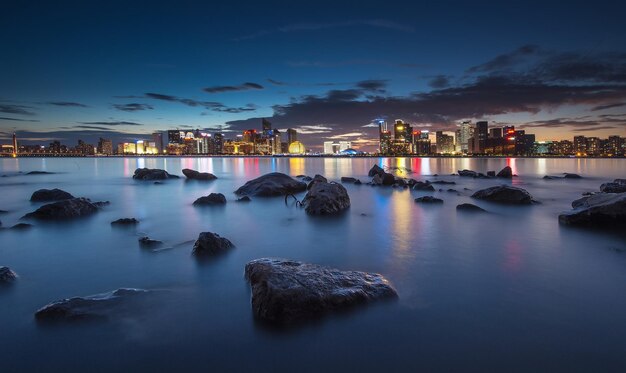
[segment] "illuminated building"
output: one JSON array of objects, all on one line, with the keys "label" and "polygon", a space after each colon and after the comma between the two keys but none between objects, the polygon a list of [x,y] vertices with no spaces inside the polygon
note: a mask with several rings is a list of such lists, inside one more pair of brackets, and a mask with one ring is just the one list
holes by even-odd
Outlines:
[{"label": "illuminated building", "polygon": [[122,143],[122,153],[125,154],[137,154],[137,145],[134,143]]},{"label": "illuminated building", "polygon": [[486,148],[487,144],[488,132],[488,121],[480,121],[476,123],[474,133],[473,138],[472,136],[473,142],[472,150],[471,152],[475,154],[481,154],[485,153]]},{"label": "illuminated building", "polygon": [[503,137],[503,128],[497,127],[499,128],[493,128],[489,129],[489,137],[492,138],[499,138]]},{"label": "illuminated building", "polygon": [[609,136],[607,142],[607,144],[606,149],[604,153],[608,155],[615,156],[619,156],[624,155],[623,150],[623,139],[619,136]]},{"label": "illuminated building", "polygon": [[272,127],[271,122],[263,118],[262,121],[262,136],[265,137],[270,137],[272,134]]},{"label": "illuminated building", "polygon": [[296,141],[297,141],[297,132],[295,129],[289,128],[287,131],[287,143],[290,144]]},{"label": "illuminated building", "polygon": [[167,131],[168,135],[168,144],[182,144],[183,142],[184,135],[182,136],[180,135],[185,133],[178,130],[169,130]]},{"label": "illuminated building", "polygon": [[436,131],[436,139],[437,153],[444,154],[449,154],[454,153],[454,137],[443,133],[443,131]]},{"label": "illuminated building", "polygon": [[460,128],[456,139],[460,149],[459,150],[463,153],[467,153],[469,149],[468,144],[469,140],[471,136],[471,122],[465,121],[461,123]]},{"label": "illuminated building", "polygon": [[391,134],[388,130],[386,121],[382,119],[378,119],[375,121],[378,126],[379,132],[379,150],[380,154],[385,155],[389,155],[391,152]]},{"label": "illuminated building", "polygon": [[290,143],[288,150],[290,154],[299,155],[305,154],[306,150],[305,149],[305,145],[298,141],[294,141]]},{"label": "illuminated building", "polygon": [[422,156],[431,154],[431,141],[429,138],[429,130],[424,130],[422,131],[413,131],[413,152],[414,154]]},{"label": "illuminated building", "polygon": [[586,154],[589,156],[599,156],[601,152],[601,142],[599,138],[597,137],[587,137],[586,140]]},{"label": "illuminated building", "polygon": [[13,133],[12,138],[12,144],[13,148],[12,155],[14,157],[16,157],[19,151],[18,146],[17,140],[16,133]]},{"label": "illuminated building", "polygon": [[97,153],[103,155],[112,155],[113,153],[113,148],[112,141],[108,139],[100,138],[97,147]]},{"label": "illuminated building", "polygon": [[154,132],[152,135],[153,140],[157,149],[158,154],[162,154],[164,149],[163,144],[164,146],[163,139],[163,134],[160,132]]},{"label": "illuminated building", "polygon": [[586,155],[587,151],[587,141],[585,136],[575,136],[574,139],[574,152],[575,152],[577,156],[582,156]]},{"label": "illuminated building", "polygon": [[219,133],[215,133],[213,137],[214,143],[214,153],[219,155],[224,153],[223,150],[224,138],[223,134]]}]

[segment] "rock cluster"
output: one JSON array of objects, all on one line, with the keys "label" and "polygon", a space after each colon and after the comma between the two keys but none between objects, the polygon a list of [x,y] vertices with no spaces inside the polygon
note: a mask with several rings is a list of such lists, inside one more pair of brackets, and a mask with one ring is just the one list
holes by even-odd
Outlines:
[{"label": "rock cluster", "polygon": [[559,217],[559,222],[563,224],[572,225],[582,225],[606,227],[626,227],[626,193],[597,193],[577,200],[572,203],[573,210],[563,213]]}]

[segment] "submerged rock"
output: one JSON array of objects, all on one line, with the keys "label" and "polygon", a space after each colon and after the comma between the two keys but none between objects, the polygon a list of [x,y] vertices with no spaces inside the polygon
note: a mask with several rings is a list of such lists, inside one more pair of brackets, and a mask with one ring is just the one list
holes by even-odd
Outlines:
[{"label": "submerged rock", "polygon": [[204,196],[199,198],[195,201],[192,204],[197,206],[200,205],[206,206],[215,205],[222,205],[227,203],[226,199],[224,195],[220,193],[212,193],[207,196]]},{"label": "submerged rock", "polygon": [[97,205],[85,198],[74,198],[72,199],[64,200],[44,205],[39,208],[35,211],[25,215],[21,218],[33,218],[45,220],[69,219],[87,216],[96,213],[99,209]]},{"label": "submerged rock", "polygon": [[341,177],[341,182],[344,183],[356,183],[358,180],[356,178],[352,177]]},{"label": "submerged rock", "polygon": [[[506,166],[496,175],[495,176],[499,178],[512,178],[513,176],[512,170],[510,166]],[[492,175],[487,175],[490,176]]]},{"label": "submerged rock", "polygon": [[173,178],[179,178],[179,176],[169,174],[167,171],[160,169],[137,168],[134,173],[133,179],[142,180],[163,180]]},{"label": "submerged rock", "polygon": [[488,171],[487,174],[488,177],[496,177],[496,172],[494,171]]},{"label": "submerged rock", "polygon": [[207,180],[214,180],[218,178],[214,175],[210,173],[204,172],[199,172],[195,170],[189,169],[183,169],[182,172],[185,176],[187,179],[198,180],[206,181]]},{"label": "submerged rock", "polygon": [[376,175],[381,175],[385,173],[384,169],[375,164],[372,167],[368,172],[368,176],[371,177],[372,177]]},{"label": "submerged rock", "polygon": [[486,210],[480,207],[473,204],[468,203],[464,203],[456,206],[457,211],[463,211],[482,212],[486,212]]},{"label": "submerged rock", "polygon": [[312,182],[312,186],[302,201],[302,205],[304,206],[307,213],[313,215],[326,215],[335,214],[343,211],[350,207],[350,199],[346,189],[340,184],[332,182]]},{"label": "submerged rock", "polygon": [[67,192],[60,189],[54,188],[56,189],[41,189],[34,192],[31,196],[30,201],[37,202],[46,202],[64,200],[76,198],[74,196]]},{"label": "submerged rock", "polygon": [[425,182],[417,181],[413,184],[412,188],[413,190],[424,191],[435,191],[435,189],[433,185],[432,186],[430,182]]},{"label": "submerged rock", "polygon": [[18,278],[17,274],[8,267],[4,266],[0,266],[0,285],[3,284],[8,284],[14,282]]},{"label": "submerged rock", "polygon": [[376,185],[384,185],[389,186],[394,184],[396,180],[394,176],[390,173],[382,172],[383,173],[375,174],[372,180],[372,183]]},{"label": "submerged rock", "polygon": [[605,193],[625,193],[626,191],[626,179],[616,179],[612,182],[608,183],[604,183],[600,186],[600,190]]},{"label": "submerged rock", "polygon": [[431,204],[441,203],[445,202],[441,199],[431,196],[422,196],[424,197],[419,197],[414,200],[417,203],[424,203]]},{"label": "submerged rock", "polygon": [[532,204],[534,201],[531,195],[524,189],[507,185],[501,185],[492,187],[475,192],[471,198],[475,198],[503,204],[510,204],[525,205]]},{"label": "submerged rock", "polygon": [[475,171],[465,169],[463,170],[459,170],[457,171],[459,176],[464,177],[477,177],[478,175],[479,174]]},{"label": "submerged rock", "polygon": [[580,179],[583,178],[579,175],[574,173],[564,173],[564,174],[563,178],[568,179]]},{"label": "submerged rock", "polygon": [[138,239],[140,246],[145,247],[154,247],[159,246],[163,244],[163,242],[159,240],[152,239],[147,236],[145,236]]},{"label": "submerged rock", "polygon": [[125,307],[130,306],[129,303],[150,293],[148,290],[122,288],[111,292],[83,297],[75,297],[61,300],[48,304],[35,312],[35,318],[39,321],[75,321],[98,320],[105,320],[111,317],[131,311]]},{"label": "submerged rock", "polygon": [[9,229],[16,230],[24,230],[32,228],[33,226],[32,224],[24,223],[18,223],[14,225]]},{"label": "submerged rock", "polygon": [[40,171],[31,171],[29,172],[28,172],[24,175],[42,175],[55,174],[54,172]]},{"label": "submerged rock", "polygon": [[247,196],[243,196],[243,197],[237,199],[236,202],[250,202],[251,200],[251,198]]},{"label": "submerged rock", "polygon": [[139,222],[137,219],[133,218],[121,218],[111,222],[111,225],[135,225],[139,223]]},{"label": "submerged rock", "polygon": [[192,252],[195,255],[214,255],[223,253],[235,247],[230,240],[219,236],[218,234],[209,232],[202,232],[199,236],[194,245]]},{"label": "submerged rock", "polygon": [[278,196],[298,193],[306,190],[307,184],[297,180],[283,173],[273,172],[249,181],[241,187],[235,191],[235,194],[241,195],[270,197],[271,196]]},{"label": "submerged rock", "polygon": [[250,283],[252,291],[252,308],[255,316],[266,321],[277,323],[287,323],[319,317],[327,313],[378,300],[397,298],[397,293],[390,283],[380,274],[352,271],[342,271],[322,266],[283,259],[262,258],[249,262],[245,267],[245,277]]},{"label": "submerged rock", "polygon": [[457,183],[453,181],[437,180],[436,181],[428,182],[431,184],[452,185],[454,185]]},{"label": "submerged rock", "polygon": [[572,203],[574,210],[559,215],[559,222],[563,224],[574,225],[588,225],[610,227],[626,227],[626,193],[599,193],[580,199]]}]

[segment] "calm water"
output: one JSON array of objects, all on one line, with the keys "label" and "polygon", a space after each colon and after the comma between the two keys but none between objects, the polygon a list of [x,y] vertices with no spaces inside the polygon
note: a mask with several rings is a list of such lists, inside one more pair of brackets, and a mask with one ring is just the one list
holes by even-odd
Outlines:
[{"label": "calm water", "polygon": [[[177,159],[0,159],[0,182],[0,209],[10,211],[0,216],[4,227],[18,223],[19,217],[41,205],[28,202],[33,190],[58,187],[78,196],[112,202],[94,217],[63,223],[38,223],[29,231],[0,231],[0,265],[11,266],[21,277],[15,286],[0,288],[0,371],[244,371],[582,371],[626,372],[626,236],[558,226],[557,215],[583,192],[597,190],[602,182],[626,176],[626,160],[524,159],[414,159],[402,158],[356,159],[185,158]],[[253,321],[249,288],[242,276],[247,261],[266,256],[290,258],[339,268],[380,272],[392,281],[400,294],[400,301],[367,307],[287,331],[270,330]],[[334,218],[313,218],[281,198],[255,199],[249,204],[234,203],[234,190],[248,180],[274,170],[292,175],[320,173],[333,180],[352,175],[367,181],[366,173],[373,163],[408,170],[397,174],[422,180],[466,168],[484,172],[510,165],[519,176],[511,182],[526,189],[543,204],[525,207],[504,207],[470,200],[471,192],[503,182],[442,176],[438,179],[455,180],[461,196],[444,191],[432,193],[446,201],[442,206],[421,206],[412,201],[423,192],[346,184],[353,205],[347,214]],[[54,300],[109,291],[122,287],[164,290],[148,306],[106,324],[39,326],[34,322],[33,311]],[[131,177],[137,167],[163,168],[180,176],[182,167],[215,173],[220,179],[207,183],[171,180],[161,185],[133,181]],[[197,261],[190,254],[194,239],[203,231],[217,232],[238,246],[230,253],[211,261]],[[229,201],[224,208],[193,208],[192,201],[211,192],[223,192]],[[139,248],[137,238],[143,234],[164,241],[170,249],[154,252]],[[472,201],[492,212],[481,215],[456,213],[456,204]],[[113,229],[109,223],[120,217],[136,217],[142,222],[134,229]],[[541,180],[542,175],[575,172],[586,177],[581,180]],[[25,176],[17,173],[37,170],[59,172],[52,175]]]}]

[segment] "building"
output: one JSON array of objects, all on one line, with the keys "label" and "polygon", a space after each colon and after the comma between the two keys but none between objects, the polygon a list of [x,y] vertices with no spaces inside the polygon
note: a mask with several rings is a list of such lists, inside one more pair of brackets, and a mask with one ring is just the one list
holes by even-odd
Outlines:
[{"label": "building", "polygon": [[183,142],[184,136],[184,132],[183,132],[179,130],[169,130],[167,131],[168,137],[168,143],[169,145],[176,144],[182,144]]},{"label": "building", "polygon": [[162,154],[164,150],[163,133],[161,132],[154,132],[152,135],[153,142],[155,143],[155,147],[157,148],[158,154]]},{"label": "building", "polygon": [[327,141],[323,143],[323,153],[326,154],[338,154],[342,152],[351,148],[351,142],[347,141],[343,141],[335,142],[331,141]]},{"label": "building", "polygon": [[587,149],[587,141],[585,136],[576,136],[575,135],[573,144],[574,148],[574,151],[577,156],[582,156],[586,155]]},{"label": "building", "polygon": [[437,153],[442,154],[453,154],[455,149],[454,144],[454,136],[449,135],[442,132],[444,131],[436,131],[436,139]]},{"label": "building", "polygon": [[109,139],[99,138],[99,141],[97,147],[97,153],[101,155],[112,155],[113,153],[113,145],[111,140]]},{"label": "building", "polygon": [[288,152],[291,154],[296,155],[300,155],[305,154],[306,150],[304,144],[298,141],[294,141],[289,144]]},{"label": "building", "polygon": [[297,137],[297,131],[294,129],[290,128],[288,129],[287,130],[287,144],[289,145],[294,142],[298,140]]},{"label": "building", "polygon": [[16,133],[13,133],[12,138],[12,144],[13,148],[12,153],[13,157],[16,157],[19,151],[18,146],[17,138]]},{"label": "building", "polygon": [[375,120],[378,125],[379,131],[379,153],[383,155],[390,155],[392,148],[392,143],[391,134],[387,127],[387,122],[381,119]]},{"label": "building", "polygon": [[587,137],[586,140],[586,154],[589,156],[597,156],[601,155],[602,151],[601,140],[597,137]]},{"label": "building", "polygon": [[472,134],[471,127],[471,121],[465,121],[461,123],[460,127],[457,131],[456,141],[460,152],[465,154],[468,153],[469,148],[468,143],[470,138]]}]

